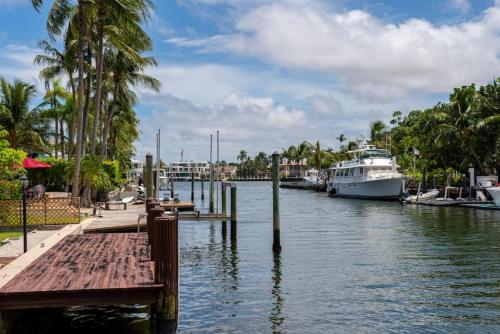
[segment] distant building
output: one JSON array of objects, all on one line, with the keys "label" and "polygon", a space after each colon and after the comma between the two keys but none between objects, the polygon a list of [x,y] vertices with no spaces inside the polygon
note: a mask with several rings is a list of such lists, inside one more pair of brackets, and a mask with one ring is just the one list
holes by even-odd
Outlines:
[{"label": "distant building", "polygon": [[132,159],[131,162],[131,168],[127,173],[127,179],[136,181],[140,178],[143,178],[143,168],[145,164],[144,162],[140,160],[136,160]]},{"label": "distant building", "polygon": [[202,175],[207,176],[209,175],[210,166],[210,162],[204,161],[199,162],[193,161],[190,162],[184,161],[173,162],[165,167],[163,171],[160,171],[160,176],[172,177],[176,180],[186,180],[191,178],[192,171],[194,173],[194,177],[196,180],[200,180]]},{"label": "distant building", "polygon": [[290,161],[289,162],[281,163],[280,166],[280,174],[285,177],[300,177],[304,175],[304,171],[308,169],[308,166],[307,161],[298,162]]},{"label": "distant building", "polygon": [[231,179],[236,177],[237,168],[236,166],[226,165],[224,166],[220,166],[219,169],[219,176],[220,180],[227,179]]}]

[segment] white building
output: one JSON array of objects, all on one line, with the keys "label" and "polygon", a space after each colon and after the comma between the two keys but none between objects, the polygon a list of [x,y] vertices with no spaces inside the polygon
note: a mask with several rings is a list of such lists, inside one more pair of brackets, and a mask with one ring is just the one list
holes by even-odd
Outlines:
[{"label": "white building", "polygon": [[193,171],[195,179],[200,180],[203,174],[207,180],[208,178],[210,167],[210,163],[206,161],[197,162],[193,161],[189,162],[185,161],[180,162],[173,162],[167,166],[163,173],[159,174],[162,176],[172,177],[176,180],[186,180],[191,179],[191,174]]},{"label": "white building", "polygon": [[143,167],[145,164],[144,162],[140,160],[136,160],[132,159],[131,162],[131,168],[127,173],[127,178],[128,180],[137,181],[139,177],[143,178]]}]

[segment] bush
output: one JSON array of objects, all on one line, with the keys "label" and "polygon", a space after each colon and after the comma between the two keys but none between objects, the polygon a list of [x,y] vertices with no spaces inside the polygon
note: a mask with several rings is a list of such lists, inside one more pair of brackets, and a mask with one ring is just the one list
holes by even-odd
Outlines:
[{"label": "bush", "polygon": [[8,134],[4,129],[0,129],[0,199],[19,198],[21,185],[20,184],[19,177],[27,172],[22,167],[22,163],[26,155],[25,152],[11,148],[6,138]]}]

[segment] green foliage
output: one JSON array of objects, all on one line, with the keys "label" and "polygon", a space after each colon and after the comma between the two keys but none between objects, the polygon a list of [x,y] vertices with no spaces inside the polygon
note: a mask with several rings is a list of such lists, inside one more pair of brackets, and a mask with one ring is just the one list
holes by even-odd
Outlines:
[{"label": "green foliage", "polygon": [[28,177],[32,184],[43,184],[47,186],[49,190],[63,191],[65,185],[69,182],[70,178],[70,163],[66,160],[49,157],[42,160],[47,163],[48,163],[52,166],[51,168],[33,169],[28,169]]},{"label": "green foliage", "polygon": [[0,199],[18,198],[20,191],[20,186],[19,177],[25,173],[24,168],[21,168],[23,160],[26,156],[25,152],[11,148],[7,139],[5,139],[8,135],[7,131],[0,128]]},{"label": "green foliage", "polygon": [[[407,174],[413,173],[413,155],[408,151],[415,146],[421,152],[421,156],[416,158],[416,171],[428,170],[431,175],[436,175],[441,183],[446,180],[445,172],[449,167],[460,173],[466,173],[469,165],[473,165],[481,173],[498,171],[500,162],[498,152],[500,148],[500,88],[498,84],[500,78],[495,81],[478,89],[473,85],[455,88],[447,103],[439,103],[433,107],[423,110],[415,110],[404,116],[398,111],[393,114],[393,119],[390,123],[395,126],[388,132],[392,153],[398,156],[398,162]],[[454,183],[461,182],[456,176]]]}]

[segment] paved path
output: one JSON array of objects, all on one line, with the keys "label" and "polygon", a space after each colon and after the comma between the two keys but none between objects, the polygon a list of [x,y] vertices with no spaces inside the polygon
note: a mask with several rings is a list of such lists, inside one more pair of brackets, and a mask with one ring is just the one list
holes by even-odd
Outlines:
[{"label": "paved path", "polygon": [[[10,238],[8,242],[1,246],[0,247],[0,257],[16,257],[23,254],[23,236],[18,236],[20,237]],[[28,251],[34,247],[42,242],[53,234],[58,232],[58,230],[34,230],[28,233]]]},{"label": "paved path", "polygon": [[[103,228],[111,228],[124,226],[137,225],[139,215],[145,213],[145,204],[132,204],[127,206],[127,210],[119,209],[115,209],[113,206],[111,210],[102,210],[102,217],[92,217],[85,220],[82,224],[83,231],[96,230]],[[145,218],[141,218],[141,224],[145,224]]]}]

